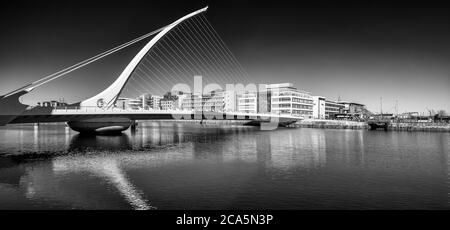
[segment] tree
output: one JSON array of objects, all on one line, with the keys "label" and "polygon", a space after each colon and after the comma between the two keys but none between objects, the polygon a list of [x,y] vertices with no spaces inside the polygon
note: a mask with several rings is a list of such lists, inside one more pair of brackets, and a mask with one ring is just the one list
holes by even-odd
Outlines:
[{"label": "tree", "polygon": [[439,117],[446,116],[447,114],[447,112],[445,110],[441,109],[442,110],[438,110],[437,113]]},{"label": "tree", "polygon": [[171,92],[167,92],[163,97],[164,97],[164,99],[175,101],[179,98],[178,97],[177,95],[172,95],[172,94]]}]

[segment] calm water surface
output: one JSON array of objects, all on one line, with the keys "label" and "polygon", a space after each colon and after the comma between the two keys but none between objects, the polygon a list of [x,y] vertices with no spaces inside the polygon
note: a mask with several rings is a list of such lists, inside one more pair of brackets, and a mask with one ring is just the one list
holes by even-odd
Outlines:
[{"label": "calm water surface", "polygon": [[450,174],[449,133],[366,131],[362,130],[292,129],[280,129],[273,131],[261,131],[254,127],[220,127],[162,122],[141,123],[137,132],[126,131],[122,136],[81,136],[62,125],[20,126],[0,127],[0,209],[229,209],[450,209]]}]

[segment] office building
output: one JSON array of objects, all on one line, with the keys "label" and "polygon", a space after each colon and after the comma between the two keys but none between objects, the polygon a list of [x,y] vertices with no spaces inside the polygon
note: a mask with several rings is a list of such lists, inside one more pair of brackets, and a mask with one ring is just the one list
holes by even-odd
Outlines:
[{"label": "office building", "polygon": [[186,94],[186,96],[183,100],[182,98],[181,107],[182,110],[193,111],[202,111],[203,109],[203,105],[202,101],[203,101],[202,96],[198,94]]},{"label": "office building", "polygon": [[363,119],[368,117],[372,114],[365,108],[365,105],[360,103],[343,101],[338,101],[337,103],[342,105],[343,107],[343,112],[341,113],[347,114],[353,116],[351,117],[359,118]]},{"label": "office building", "polygon": [[160,101],[164,98],[162,96],[154,95],[152,95],[149,101],[149,108],[155,110],[161,110],[161,105]]},{"label": "office building", "polygon": [[237,112],[248,113],[257,113],[258,111],[258,93],[254,92],[247,92],[236,96],[238,97],[237,98]]},{"label": "office building", "polygon": [[174,110],[175,108],[175,101],[172,99],[164,98],[160,100],[161,111],[162,110]]},{"label": "office building", "polygon": [[325,103],[325,118],[328,119],[335,119],[336,117],[336,115],[344,113],[345,105],[344,105],[339,102],[326,100]]},{"label": "office building", "polygon": [[325,119],[326,117],[326,112],[325,114],[326,106],[326,98],[321,96],[313,96],[313,118],[320,119]]},{"label": "office building", "polygon": [[288,115],[309,118],[313,118],[313,106],[314,104],[313,99],[309,92],[299,90],[294,87],[292,83],[284,83],[280,84],[272,84],[266,85],[266,90],[270,92],[271,103],[270,104],[270,109],[271,113],[282,115]]}]

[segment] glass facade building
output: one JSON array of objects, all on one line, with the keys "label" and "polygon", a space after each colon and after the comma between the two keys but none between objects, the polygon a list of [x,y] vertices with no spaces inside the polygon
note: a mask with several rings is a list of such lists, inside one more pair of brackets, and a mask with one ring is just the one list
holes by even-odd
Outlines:
[{"label": "glass facade building", "polygon": [[288,115],[309,118],[313,118],[313,104],[314,106],[313,98],[309,92],[301,91],[294,87],[292,83],[286,83],[282,84],[271,84],[266,86],[267,90],[270,91],[271,103],[271,113],[283,115]]}]

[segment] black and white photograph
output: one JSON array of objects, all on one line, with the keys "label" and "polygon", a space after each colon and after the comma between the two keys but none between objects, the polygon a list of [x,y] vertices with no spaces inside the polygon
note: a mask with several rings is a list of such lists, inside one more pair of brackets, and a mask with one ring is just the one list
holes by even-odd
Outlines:
[{"label": "black and white photograph", "polygon": [[156,218],[170,226],[195,226],[203,228],[234,225],[273,226],[295,220],[302,211],[333,214],[372,211],[450,211],[450,7],[443,2],[416,1],[281,1],[193,0],[186,1],[128,0],[101,1],[71,0],[7,0],[0,3],[0,209],[2,213],[15,210],[51,213],[68,210],[127,211],[127,215],[165,215]]}]

